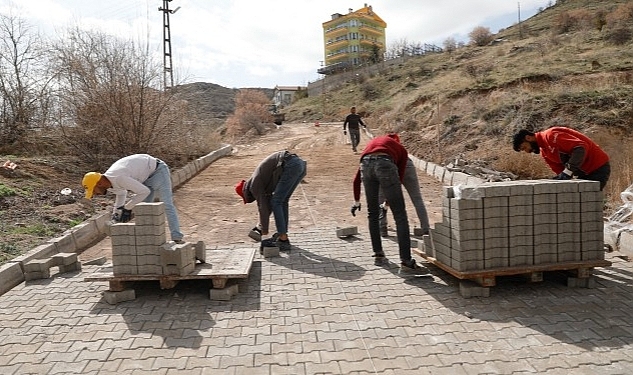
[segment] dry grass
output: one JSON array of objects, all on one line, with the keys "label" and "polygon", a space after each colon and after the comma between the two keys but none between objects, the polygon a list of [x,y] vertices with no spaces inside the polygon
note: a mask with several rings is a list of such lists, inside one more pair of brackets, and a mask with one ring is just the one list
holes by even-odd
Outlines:
[{"label": "dry grass", "polygon": [[[523,31],[521,39],[516,26],[509,27],[495,36],[506,41],[482,47],[468,46],[451,52],[404,59],[396,66],[364,78],[362,85],[370,85],[382,95],[372,100],[365,100],[362,88],[353,81],[329,92],[326,100],[307,98],[288,107],[287,118],[302,120],[302,114],[323,112],[333,121],[341,121],[352,103],[367,113],[366,121],[372,129],[407,131],[403,141],[411,153],[426,160],[443,163],[458,157],[488,161],[497,169],[512,172],[524,178],[548,178],[553,174],[539,156],[515,153],[510,144],[511,135],[521,128],[540,130],[553,126],[568,126],[590,134],[610,154],[612,161],[612,177],[605,191],[607,201],[619,202],[619,193],[633,182],[633,156],[622,154],[633,141],[633,105],[629,99],[633,94],[633,49],[630,41],[624,46],[613,46],[606,38],[606,32],[597,30],[593,23],[596,18],[605,17],[622,4],[633,4],[630,0],[599,2],[588,0],[562,1],[522,23]],[[557,15],[567,11],[578,22],[568,34],[553,33]],[[323,110],[310,109],[317,103]],[[623,6],[619,11],[623,15],[628,6]]]}]

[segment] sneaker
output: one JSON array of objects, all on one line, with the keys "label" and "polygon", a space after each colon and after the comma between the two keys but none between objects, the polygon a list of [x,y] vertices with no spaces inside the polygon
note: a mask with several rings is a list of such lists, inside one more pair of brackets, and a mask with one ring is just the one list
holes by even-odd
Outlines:
[{"label": "sneaker", "polygon": [[176,244],[183,244],[186,242],[182,239],[176,239],[178,240],[174,240],[172,241]]},{"label": "sneaker", "polygon": [[372,256],[372,257],[377,258],[384,258],[386,257],[384,252],[375,252]]},{"label": "sneaker", "polygon": [[276,243],[279,248],[280,251],[284,251],[287,252],[291,250],[291,245],[289,240],[283,240],[277,239]]},{"label": "sneaker", "polygon": [[409,274],[420,275],[424,275],[429,273],[428,269],[417,264],[415,260],[413,259],[408,260],[410,261],[403,261],[401,264],[400,269],[400,273]]},{"label": "sneaker", "polygon": [[278,247],[280,251],[286,251],[286,252],[291,250],[291,245],[289,240],[281,240],[277,237],[270,237],[272,238],[265,239],[261,241],[260,250],[260,252],[263,252],[263,248],[266,247]]}]

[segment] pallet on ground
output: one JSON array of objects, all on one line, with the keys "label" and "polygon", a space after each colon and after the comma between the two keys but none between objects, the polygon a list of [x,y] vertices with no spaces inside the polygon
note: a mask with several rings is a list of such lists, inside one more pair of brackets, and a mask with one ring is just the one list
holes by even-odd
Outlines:
[{"label": "pallet on ground", "polygon": [[193,272],[186,275],[113,275],[112,266],[102,267],[88,276],[84,278],[84,281],[109,281],[109,291],[117,292],[125,290],[127,282],[159,280],[161,289],[171,289],[175,287],[180,280],[211,279],[214,288],[219,289],[224,288],[229,279],[242,279],[247,278],[254,260],[256,249],[252,248],[237,248],[239,249],[221,250],[206,250],[206,263],[197,263]]},{"label": "pallet on ground", "polygon": [[496,285],[496,277],[500,276],[521,275],[525,275],[529,281],[536,282],[543,280],[543,272],[554,271],[567,271],[572,273],[575,278],[583,279],[591,277],[593,268],[598,267],[607,267],[612,265],[611,261],[603,260],[594,260],[566,262],[519,266],[494,268],[482,270],[468,271],[459,271],[445,264],[417,249],[411,249],[432,264],[461,280],[471,280],[483,287],[490,287]]}]

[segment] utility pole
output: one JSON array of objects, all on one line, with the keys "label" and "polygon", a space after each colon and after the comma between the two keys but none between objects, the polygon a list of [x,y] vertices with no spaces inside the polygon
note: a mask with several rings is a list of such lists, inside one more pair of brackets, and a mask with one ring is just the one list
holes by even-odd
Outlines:
[{"label": "utility pole", "polygon": [[520,2],[518,2],[518,21],[519,35],[519,39],[522,39],[522,27],[521,23],[520,6]]},{"label": "utility pole", "polygon": [[164,90],[173,87],[172,53],[171,50],[171,41],[170,30],[169,15],[175,13],[180,7],[173,10],[169,10],[169,3],[173,0],[163,0],[163,6],[158,8],[158,10],[163,12],[163,35],[164,57]]}]

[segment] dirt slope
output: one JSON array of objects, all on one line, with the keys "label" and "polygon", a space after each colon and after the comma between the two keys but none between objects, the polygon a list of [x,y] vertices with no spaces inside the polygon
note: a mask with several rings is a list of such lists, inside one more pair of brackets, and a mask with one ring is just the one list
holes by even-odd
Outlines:
[{"label": "dirt slope", "polygon": [[[290,238],[297,236],[306,228],[320,227],[335,230],[336,226],[358,226],[360,232],[367,232],[365,203],[360,215],[352,217],[348,209],[353,202],[351,181],[358,166],[358,156],[353,153],[350,145],[345,145],[340,124],[315,126],[311,124],[285,124],[267,135],[253,140],[253,144],[236,144],[232,155],[218,160],[175,192],[175,201],[179,211],[183,232],[189,241],[203,240],[208,247],[230,244],[253,243],[247,236],[248,231],[258,222],[256,203],[245,205],[235,193],[234,186],[241,178],[247,179],[261,160],[273,152],[284,149],[292,150],[307,161],[307,176],[294,193],[290,203]],[[432,177],[419,173],[420,183],[432,223],[441,220],[441,185]],[[80,255],[83,260],[111,254],[110,240],[106,238]],[[412,204],[407,199],[409,216],[413,225],[419,226]],[[363,135],[361,147],[365,145],[367,138]],[[395,240],[395,231],[390,234]],[[390,216],[390,224],[394,223]]]}]

